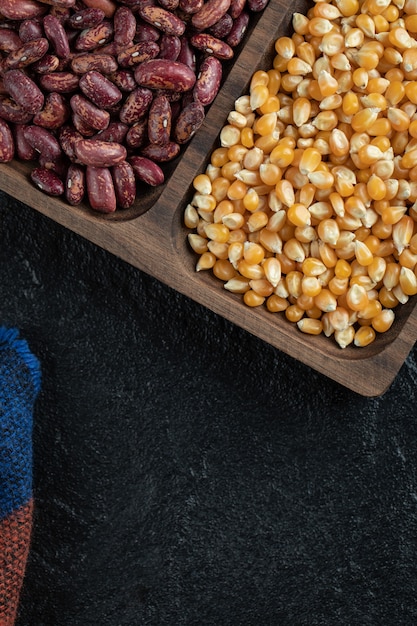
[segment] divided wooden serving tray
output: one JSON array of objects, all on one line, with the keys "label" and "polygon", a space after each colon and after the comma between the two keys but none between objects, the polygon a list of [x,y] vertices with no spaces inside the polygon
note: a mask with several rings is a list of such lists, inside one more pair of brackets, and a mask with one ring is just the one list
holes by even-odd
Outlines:
[{"label": "divided wooden serving tray", "polygon": [[241,51],[236,55],[222,88],[207,114],[205,122],[172,169],[162,187],[141,193],[131,209],[108,216],[95,213],[86,206],[71,207],[58,199],[49,197],[36,189],[29,179],[30,165],[17,161],[0,165],[0,189],[127,262],[203,305],[278,349],[361,395],[368,396],[379,396],[390,386],[417,339],[417,301],[415,297],[406,304],[396,308],[396,319],[391,329],[378,337],[374,343],[365,348],[348,347],[342,350],[334,341],[323,336],[308,336],[303,334],[280,313],[272,314],[262,307],[252,309],[243,304],[240,297],[227,292],[220,281],[207,273],[195,271],[196,257],[187,244],[188,231],[183,224],[184,209],[192,194],[192,182],[195,175],[204,170],[211,152],[217,145],[218,135],[236,98],[247,92],[248,85],[253,72],[258,69],[270,69],[274,51],[274,43],[277,37],[292,32],[291,24],[293,12],[306,13],[310,4],[304,0],[297,0],[287,7],[284,0],[270,0],[268,7],[259,16]]}]

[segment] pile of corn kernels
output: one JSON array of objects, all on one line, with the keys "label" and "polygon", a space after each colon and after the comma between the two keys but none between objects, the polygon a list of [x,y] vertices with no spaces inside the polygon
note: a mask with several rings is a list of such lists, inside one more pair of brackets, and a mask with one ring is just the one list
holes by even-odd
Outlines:
[{"label": "pile of corn kernels", "polygon": [[275,43],[275,55],[271,69],[254,72],[248,93],[237,99],[219,136],[220,146],[212,152],[206,171],[196,176],[193,182],[195,193],[184,214],[184,224],[193,231],[188,235],[189,244],[198,257],[196,271],[211,270],[230,292],[240,294],[248,307],[265,306],[272,313],[281,312],[304,333],[333,337],[339,346],[367,346],[393,325],[395,307],[417,294],[417,0],[317,0],[307,15],[293,14],[294,35],[281,37]]}]

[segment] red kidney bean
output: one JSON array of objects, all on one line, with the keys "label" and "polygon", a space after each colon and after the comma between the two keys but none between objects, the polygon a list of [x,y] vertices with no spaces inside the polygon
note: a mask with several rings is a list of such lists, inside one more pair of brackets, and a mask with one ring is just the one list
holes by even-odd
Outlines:
[{"label": "red kidney bean", "polygon": [[70,116],[70,112],[68,104],[65,98],[60,94],[56,92],[46,94],[43,108],[33,116],[33,123],[48,129],[59,129],[64,125]]},{"label": "red kidney bean", "polygon": [[164,95],[161,95],[154,97],[149,109],[148,118],[148,138],[151,143],[162,145],[168,143],[171,132],[171,107],[168,98]]},{"label": "red kidney bean", "polygon": [[204,30],[212,26],[226,13],[229,8],[231,0],[207,0],[200,9],[200,10],[193,14],[191,22],[194,27],[199,30]]},{"label": "red kidney bean", "polygon": [[161,31],[167,34],[180,36],[184,33],[186,26],[185,22],[173,13],[159,6],[153,6],[145,5],[139,8],[139,16],[145,21],[156,27]]},{"label": "red kidney bean", "polygon": [[70,49],[67,35],[64,28],[58,19],[58,18],[50,14],[44,17],[43,22],[44,31],[47,39],[52,45],[58,58],[64,59],[68,57],[70,53]]},{"label": "red kidney bean", "polygon": [[151,186],[158,186],[164,182],[165,177],[162,169],[153,160],[140,156],[132,156],[129,161],[137,178],[141,181],[146,183]]},{"label": "red kidney bean", "polygon": [[0,118],[8,122],[26,124],[30,122],[33,118],[33,114],[29,112],[22,107],[18,104],[11,98],[8,95],[0,94]]},{"label": "red kidney bean", "polygon": [[20,20],[29,19],[44,15],[47,11],[48,7],[41,4],[35,0],[2,0],[1,12],[4,17],[11,20]]},{"label": "red kidney bean", "polygon": [[180,145],[173,141],[169,141],[162,145],[151,143],[141,149],[141,155],[146,157],[154,161],[162,163],[170,161],[174,159],[179,155],[180,151]]},{"label": "red kidney bean", "polygon": [[57,160],[61,157],[62,152],[60,144],[54,135],[47,129],[33,125],[28,125],[24,130],[24,136],[27,142],[40,154],[50,161]]},{"label": "red kidney bean", "polygon": [[193,92],[195,98],[200,101],[203,106],[207,106],[213,101],[219,90],[222,76],[222,64],[215,56],[210,56],[205,59],[201,65],[199,74],[196,81]]},{"label": "red kidney bean", "polygon": [[127,155],[126,149],[121,143],[102,141],[98,139],[82,139],[76,143],[74,147],[76,156],[81,163],[95,167],[110,167],[115,165],[126,159]]},{"label": "red kidney bean", "polygon": [[73,162],[78,161],[77,157],[75,153],[75,144],[84,137],[83,135],[76,130],[74,126],[66,124],[60,130],[58,136],[59,142],[62,149],[66,156]]},{"label": "red kidney bean", "polygon": [[239,45],[243,39],[249,24],[249,13],[246,11],[242,11],[238,17],[234,21],[233,26],[226,39],[226,43],[233,48]]},{"label": "red kidney bean", "polygon": [[114,142],[123,144],[127,133],[129,129],[129,126],[121,122],[113,121],[104,130],[100,131],[95,135],[93,137],[101,140],[102,141]]},{"label": "red kidney bean", "polygon": [[68,27],[78,30],[82,30],[96,26],[100,24],[105,19],[105,14],[103,10],[99,8],[89,8],[85,9],[82,9],[76,12],[69,17],[68,22]]},{"label": "red kidney bean", "polygon": [[181,50],[181,41],[178,36],[174,35],[163,34],[160,40],[159,49],[159,57],[162,58],[172,60],[174,61],[177,60]]},{"label": "red kidney bean", "polygon": [[195,73],[186,65],[177,61],[172,61],[165,59],[152,59],[154,60],[145,61],[135,69],[135,79],[138,84],[151,89],[167,89],[179,92],[185,92],[190,90],[194,86],[196,79]]},{"label": "red kidney bean", "polygon": [[70,105],[74,113],[76,113],[91,127],[98,130],[103,130],[108,127],[110,120],[110,115],[108,111],[99,108],[88,99],[79,94],[74,94],[70,100]]},{"label": "red kidney bean", "polygon": [[41,19],[29,19],[22,21],[18,29],[19,36],[22,42],[27,42],[38,39],[42,38],[44,34],[42,23]]},{"label": "red kidney bean", "polygon": [[147,118],[145,117],[135,122],[130,126],[125,138],[127,147],[135,149],[139,148],[145,144],[147,137]]},{"label": "red kidney bean", "polygon": [[126,46],[133,41],[136,31],[136,19],[131,9],[125,6],[121,6],[116,11],[114,15],[114,41],[121,45]]},{"label": "red kidney bean", "polygon": [[45,193],[51,196],[61,196],[64,192],[64,184],[57,174],[50,170],[44,167],[35,167],[30,174],[31,179],[38,188]]},{"label": "red kidney bean", "polygon": [[22,124],[15,124],[13,127],[13,131],[15,143],[15,149],[17,158],[24,161],[28,161],[35,160],[38,153],[27,141],[25,138],[24,133],[26,125]]},{"label": "red kidney bean", "polygon": [[191,15],[197,13],[202,7],[204,3],[204,0],[179,0],[179,8],[186,14]]},{"label": "red kidney bean", "polygon": [[229,60],[234,56],[233,49],[225,42],[213,36],[208,33],[204,32],[192,36],[190,40],[191,45],[200,50],[208,54],[212,54],[220,60]]},{"label": "red kidney bean", "polygon": [[132,206],[136,197],[136,180],[133,168],[128,161],[122,161],[122,162],[112,167],[111,172],[113,181],[117,204],[121,209],[126,209]]},{"label": "red kidney bean", "polygon": [[160,50],[159,46],[156,42],[148,41],[142,41],[123,48],[117,55],[117,63],[123,68],[135,67],[145,61],[156,58],[158,55]]},{"label": "red kidney bean", "polygon": [[117,203],[112,175],[108,167],[98,167],[88,166],[86,169],[86,187],[90,205],[94,210],[105,213],[113,213],[116,209]]},{"label": "red kidney bean", "polygon": [[39,83],[43,90],[49,92],[70,93],[76,91],[79,85],[79,77],[72,73],[67,71],[60,71],[42,74],[39,78]]},{"label": "red kidney bean", "polygon": [[232,19],[236,19],[238,17],[245,7],[247,0],[231,0],[231,3],[228,12],[232,18]]},{"label": "red kidney bean", "polygon": [[72,123],[75,129],[84,137],[91,137],[96,134],[97,130],[89,125],[81,116],[74,112],[73,112],[71,117]]},{"label": "red kidney bean", "polygon": [[92,101],[97,106],[106,109],[118,103],[122,97],[122,92],[107,78],[99,72],[93,70],[85,73],[79,80],[79,86],[84,95]]},{"label": "red kidney bean", "polygon": [[215,24],[208,29],[208,32],[215,37],[219,39],[223,39],[227,37],[231,30],[233,26],[234,21],[229,13],[225,13]]},{"label": "red kidney bean", "polygon": [[5,72],[3,79],[4,87],[17,104],[30,113],[34,114],[40,111],[43,106],[45,98],[43,93],[34,81],[26,74],[22,70],[16,69]]},{"label": "red kidney bean", "polygon": [[82,53],[71,59],[71,68],[74,73],[82,75],[90,71],[97,71],[106,74],[117,71],[118,65],[116,61],[112,55],[100,53]]},{"label": "red kidney bean", "polygon": [[204,120],[204,107],[199,101],[193,101],[182,110],[177,118],[173,133],[175,141],[180,144],[187,143],[200,127]]},{"label": "red kidney bean", "polygon": [[10,127],[6,121],[0,119],[0,162],[4,163],[9,162],[13,159],[15,152],[15,144],[12,132]]},{"label": "red kidney bean", "polygon": [[153,92],[149,89],[143,87],[139,87],[129,94],[122,107],[119,113],[119,119],[124,123],[130,125],[136,122],[146,113],[149,108],[153,98]]},{"label": "red kidney bean", "polygon": [[37,74],[45,74],[52,73],[60,67],[60,61],[57,56],[49,54],[45,54],[43,57],[31,65],[31,70]]},{"label": "red kidney bean", "polygon": [[9,53],[20,48],[23,42],[21,38],[15,31],[8,29],[0,29],[0,51],[7,53]]},{"label": "red kidney bean", "polygon": [[85,168],[75,163],[71,163],[68,168],[65,183],[65,197],[69,204],[73,206],[79,205],[83,201],[85,194]]},{"label": "red kidney bean", "polygon": [[32,40],[23,44],[21,47],[10,52],[4,60],[4,70],[13,69],[20,69],[29,66],[42,58],[49,48],[49,41],[45,38],[39,38],[41,39]]}]

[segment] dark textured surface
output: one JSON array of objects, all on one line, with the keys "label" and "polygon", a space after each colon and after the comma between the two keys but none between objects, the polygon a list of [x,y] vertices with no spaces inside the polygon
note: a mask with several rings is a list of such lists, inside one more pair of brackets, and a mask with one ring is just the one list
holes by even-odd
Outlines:
[{"label": "dark textured surface", "polygon": [[365,399],[325,378],[30,209],[0,194],[0,322],[18,327],[42,363],[43,383],[35,417],[34,450],[35,528],[18,626],[318,626],[414,626],[417,622],[417,409],[417,348],[413,350],[388,392],[381,398]]}]

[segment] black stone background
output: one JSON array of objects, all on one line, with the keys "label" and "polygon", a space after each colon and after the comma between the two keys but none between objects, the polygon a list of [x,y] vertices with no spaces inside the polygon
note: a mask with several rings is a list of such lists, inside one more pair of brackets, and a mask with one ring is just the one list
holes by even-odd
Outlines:
[{"label": "black stone background", "polygon": [[417,624],[417,455],[417,348],[413,350],[389,391],[379,398],[363,398],[301,364],[6,195],[0,193],[0,323],[18,327],[42,363],[43,385],[36,407],[34,433],[34,492],[36,505],[32,546],[17,626],[413,626]]}]

